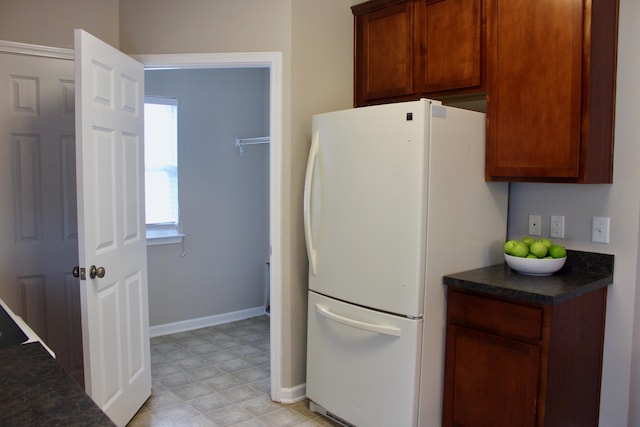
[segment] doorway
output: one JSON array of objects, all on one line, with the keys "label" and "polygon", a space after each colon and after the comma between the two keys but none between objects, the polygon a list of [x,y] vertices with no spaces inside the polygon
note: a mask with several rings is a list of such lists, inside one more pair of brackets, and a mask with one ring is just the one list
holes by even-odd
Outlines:
[{"label": "doorway", "polygon": [[[282,343],[281,339],[282,321],[281,291],[282,285],[281,200],[282,162],[282,55],[278,52],[260,53],[191,54],[144,55],[133,57],[145,65],[145,69],[184,69],[207,68],[269,68],[269,131],[270,135],[269,172],[269,253],[270,313],[271,398],[276,401],[281,401]],[[28,45],[21,43],[0,41],[0,52],[46,58],[63,59],[67,61],[73,61],[73,51],[67,49]],[[65,312],[68,317],[74,315],[68,306]],[[44,303],[38,293],[36,301]],[[34,313],[47,313],[37,309]],[[7,212],[8,216],[13,216],[14,212]]]},{"label": "doorway", "polygon": [[269,68],[269,131],[270,135],[269,166],[269,237],[270,267],[269,272],[270,294],[270,320],[271,396],[274,401],[281,401],[282,343],[281,339],[282,321],[281,291],[282,285],[281,203],[282,161],[282,56],[281,52],[266,52],[262,53],[174,54],[136,55],[132,56],[143,64],[147,70],[226,68]]},{"label": "doorway", "polygon": [[[145,112],[145,156],[157,166],[147,174],[147,213],[149,296],[150,333],[152,337],[210,326],[265,314],[269,255],[269,70],[265,68],[219,68],[199,69],[145,70],[145,97],[156,109],[160,106],[170,113],[162,117],[154,117],[151,105]],[[179,198],[179,214],[174,214],[178,236],[171,236],[171,223],[167,207],[178,204],[167,195]],[[161,165],[162,160],[174,159],[178,158],[175,169]],[[162,142],[167,135],[175,135],[176,143]],[[177,189],[167,188],[170,179],[177,179]],[[166,222],[158,221],[160,211],[165,214]],[[153,183],[159,188],[153,192]]]}]

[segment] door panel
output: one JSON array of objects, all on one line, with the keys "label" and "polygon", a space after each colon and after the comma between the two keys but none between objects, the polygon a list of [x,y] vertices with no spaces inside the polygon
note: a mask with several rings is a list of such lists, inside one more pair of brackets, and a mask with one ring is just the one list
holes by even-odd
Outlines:
[{"label": "door panel", "polygon": [[514,426],[534,426],[537,414],[538,381],[540,369],[540,347],[520,341],[508,339],[450,323],[447,327],[447,355],[446,376],[450,382],[445,400],[443,426],[509,427]]},{"label": "door panel", "polygon": [[46,343],[55,352],[57,360],[79,383],[83,382],[82,346],[79,331],[79,297],[77,280],[71,276],[71,268],[78,262],[75,176],[74,81],[73,60],[18,54],[0,53],[0,166],[0,238],[3,243],[0,253],[0,296]]},{"label": "door panel", "polygon": [[[76,30],[76,58],[77,154],[79,243],[80,265],[86,269],[87,280],[81,283],[83,338],[86,375],[86,391],[117,425],[125,425],[150,395],[151,383],[149,346],[146,247],[144,215],[143,113],[144,73],[142,65],[82,30]],[[91,266],[104,267],[105,276],[90,277]]]}]

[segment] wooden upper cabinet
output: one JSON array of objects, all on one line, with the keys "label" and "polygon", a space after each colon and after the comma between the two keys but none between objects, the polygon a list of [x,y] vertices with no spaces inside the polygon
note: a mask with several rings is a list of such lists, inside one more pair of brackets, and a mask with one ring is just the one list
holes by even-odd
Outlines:
[{"label": "wooden upper cabinet", "polygon": [[611,183],[613,174],[613,147],[618,0],[544,0],[540,1],[520,0],[489,0],[487,14],[487,38],[488,50],[486,179],[490,181],[526,181],[582,183]]},{"label": "wooden upper cabinet", "polygon": [[426,0],[414,3],[415,13],[415,27],[418,43],[418,48],[415,60],[415,87],[417,92],[426,93],[468,88],[479,88],[482,83],[483,69],[482,46],[483,39],[482,0]]},{"label": "wooden upper cabinet", "polygon": [[375,8],[369,4],[370,9],[361,8],[356,10],[370,10],[355,15],[355,98],[365,104],[375,100],[410,95],[413,91],[413,33],[412,29],[413,19],[413,11],[411,1],[396,2],[381,8]]},{"label": "wooden upper cabinet", "polygon": [[354,79],[355,105],[360,106],[415,99],[422,97],[436,97],[469,92],[483,91],[485,62],[483,58],[484,27],[482,0],[372,0],[352,7],[355,24],[355,62]]}]

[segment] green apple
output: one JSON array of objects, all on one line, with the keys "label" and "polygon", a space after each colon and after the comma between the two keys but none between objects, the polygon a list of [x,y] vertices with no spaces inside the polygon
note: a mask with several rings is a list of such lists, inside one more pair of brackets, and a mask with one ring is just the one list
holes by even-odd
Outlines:
[{"label": "green apple", "polygon": [[526,257],[526,258],[537,259],[538,259],[538,257],[531,253],[529,253]]},{"label": "green apple", "polygon": [[548,239],[544,238],[540,238],[539,240],[538,238],[538,242],[540,242],[544,245],[545,245],[547,249],[550,248],[553,243]]},{"label": "green apple", "polygon": [[563,246],[555,244],[549,248],[549,255],[554,258],[563,258],[567,256],[567,254],[566,250]]},{"label": "green apple", "polygon": [[547,255],[548,251],[547,246],[543,243],[539,241],[537,241],[532,243],[529,247],[529,249],[530,253],[534,255],[538,258],[543,258]]},{"label": "green apple", "polygon": [[529,246],[536,241],[535,240],[533,237],[529,236],[522,238],[521,241]]},{"label": "green apple", "polygon": [[518,242],[517,244],[513,246],[511,255],[513,256],[525,258],[529,253],[529,247],[526,243],[522,242]]},{"label": "green apple", "polygon": [[504,252],[509,255],[513,254],[512,253],[512,251],[513,247],[519,242],[516,240],[508,240],[504,245]]}]

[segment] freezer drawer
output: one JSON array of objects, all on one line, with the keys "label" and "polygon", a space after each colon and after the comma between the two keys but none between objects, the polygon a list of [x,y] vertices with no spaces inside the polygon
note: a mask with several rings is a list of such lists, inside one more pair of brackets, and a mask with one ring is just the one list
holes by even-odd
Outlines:
[{"label": "freezer drawer", "polygon": [[413,426],[417,424],[420,350],[423,321],[404,318],[355,306],[320,295],[310,291],[308,316],[307,397],[331,413],[357,426]]}]

